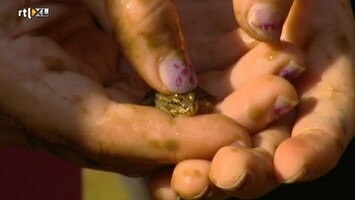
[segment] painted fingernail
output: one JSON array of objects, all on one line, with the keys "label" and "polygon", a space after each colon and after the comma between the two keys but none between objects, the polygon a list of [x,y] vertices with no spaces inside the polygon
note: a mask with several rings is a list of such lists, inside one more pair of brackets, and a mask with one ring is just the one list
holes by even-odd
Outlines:
[{"label": "painted fingernail", "polygon": [[303,168],[299,171],[293,176],[285,181],[285,183],[292,183],[304,181],[308,179],[311,172],[311,170],[309,166],[307,166]]},{"label": "painted fingernail", "polygon": [[263,3],[258,3],[254,5],[253,5],[249,11],[248,16],[248,25],[253,29],[262,37],[268,40],[273,41],[279,40],[281,35],[282,29],[283,24],[285,19],[281,12],[278,11],[276,7]]},{"label": "painted fingernail", "polygon": [[194,69],[191,64],[187,61],[182,54],[183,53],[173,52],[161,61],[159,67],[159,71],[161,79],[163,83],[167,88],[169,90],[174,93],[186,93],[194,89],[197,85],[197,80]]},{"label": "painted fingernail", "polygon": [[304,71],[305,71],[305,68],[300,66],[300,65],[293,60],[291,60],[285,68],[281,71],[280,71],[278,75],[288,80],[291,80],[297,77]]},{"label": "painted fingernail", "polygon": [[277,118],[282,115],[285,114],[298,104],[298,101],[294,100],[292,100],[284,96],[278,96],[276,100],[276,102],[274,106],[274,114],[275,118]]}]

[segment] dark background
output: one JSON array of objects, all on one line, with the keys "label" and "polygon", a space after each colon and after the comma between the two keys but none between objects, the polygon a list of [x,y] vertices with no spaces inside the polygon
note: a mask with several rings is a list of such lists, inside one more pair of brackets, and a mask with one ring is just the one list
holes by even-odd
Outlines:
[{"label": "dark background", "polygon": [[338,165],[329,173],[321,178],[311,182],[285,185],[280,186],[280,187],[263,197],[257,200],[281,200],[285,199],[290,200],[309,200],[307,199],[316,200],[350,200],[355,199],[355,141],[354,139],[345,152]]},{"label": "dark background", "polygon": [[37,152],[18,149],[0,149],[0,200],[81,200],[81,168],[69,164],[59,159],[47,154]]}]

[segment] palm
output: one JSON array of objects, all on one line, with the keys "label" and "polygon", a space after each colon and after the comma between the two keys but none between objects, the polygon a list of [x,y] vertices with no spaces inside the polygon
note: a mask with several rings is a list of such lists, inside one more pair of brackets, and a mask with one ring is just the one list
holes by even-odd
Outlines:
[{"label": "palm", "polygon": [[[10,142],[5,140],[5,145],[18,145],[52,153],[65,159],[83,166],[100,167],[93,165],[98,162],[93,160],[91,155],[82,156],[75,147],[86,148],[84,140],[89,135],[79,130],[77,118],[79,113],[71,109],[67,105],[77,107],[83,111],[88,110],[94,105],[98,110],[108,102],[107,95],[121,102],[138,102],[147,90],[147,86],[127,66],[117,67],[120,60],[118,48],[112,36],[106,33],[96,26],[96,22],[90,16],[88,12],[78,5],[73,9],[73,2],[64,4],[48,3],[45,7],[50,6],[55,12],[45,21],[22,19],[20,23],[7,29],[2,29],[1,50],[2,57],[1,61],[2,87],[2,95],[14,89],[17,93],[3,98],[7,107],[1,112],[17,114],[1,119],[2,133],[8,134]],[[54,104],[60,107],[68,109],[68,116],[57,113]],[[91,95],[103,95],[104,99],[89,100]],[[29,118],[22,114],[27,113],[38,113]],[[17,139],[22,138],[23,142],[19,144],[11,138]],[[101,116],[93,116],[91,123],[97,120]],[[55,128],[57,123],[68,128]],[[11,131],[7,131],[9,126],[15,124],[16,129],[9,127]],[[16,84],[12,87],[8,84],[15,80]],[[32,90],[32,94],[26,94],[25,90]],[[47,98],[47,103],[37,103]],[[14,4],[13,13],[17,12]],[[112,166],[105,169],[114,170]],[[34,32],[41,34],[32,36]],[[52,119],[46,121],[43,117]],[[20,126],[17,121],[22,121]],[[61,19],[60,23],[56,22]]]}]

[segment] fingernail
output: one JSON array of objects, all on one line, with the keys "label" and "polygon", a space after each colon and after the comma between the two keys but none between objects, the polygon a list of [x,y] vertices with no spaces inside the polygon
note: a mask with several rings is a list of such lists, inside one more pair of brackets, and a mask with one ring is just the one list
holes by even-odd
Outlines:
[{"label": "fingernail", "polygon": [[250,186],[253,180],[253,176],[252,175],[248,173],[245,178],[243,183],[238,186],[240,187],[236,188],[240,191],[243,191],[244,190]]},{"label": "fingernail", "polygon": [[311,172],[311,170],[309,166],[307,166],[303,168],[293,176],[285,181],[285,183],[293,183],[303,181],[307,179],[308,179],[309,176]]},{"label": "fingernail", "polygon": [[274,41],[279,40],[281,35],[283,23],[284,23],[284,17],[281,12],[278,11],[276,7],[263,3],[257,3],[249,10],[248,17],[248,21],[247,21],[250,27],[256,31],[260,36],[268,40]]},{"label": "fingernail", "polygon": [[192,199],[190,200],[197,199],[201,199],[202,197],[206,197],[206,193],[207,195],[210,191],[210,187],[208,185],[201,191],[202,192],[198,194],[193,196],[189,195],[177,194],[179,195],[177,199],[179,200],[182,199],[180,200],[187,199]]},{"label": "fingernail", "polygon": [[210,187],[208,186],[206,186],[202,191],[200,194],[194,196],[192,199],[200,199],[206,195],[209,191]]},{"label": "fingernail", "polygon": [[153,195],[154,199],[159,200],[171,199],[175,199],[179,200],[183,198],[180,197],[169,188],[162,188],[157,191],[155,191]]},{"label": "fingernail", "polygon": [[291,60],[285,68],[281,71],[280,71],[278,75],[288,80],[291,80],[297,77],[304,71],[305,71],[305,68],[300,66],[300,65],[293,60]]},{"label": "fingernail", "polygon": [[217,186],[225,190],[237,190],[241,191],[249,186],[252,182],[252,177],[248,172],[244,171],[233,183],[228,183],[224,185],[219,185]]},{"label": "fingernail", "polygon": [[278,96],[276,100],[276,102],[274,106],[274,114],[276,118],[277,118],[282,115],[288,112],[289,111],[298,104],[298,101],[294,100],[292,100],[284,96]]},{"label": "fingernail", "polygon": [[197,85],[197,80],[194,69],[190,63],[186,60],[182,54],[183,53],[173,52],[162,60],[160,63],[159,68],[160,77],[163,83],[167,88],[170,91],[174,93],[185,93],[189,92],[194,89]]}]

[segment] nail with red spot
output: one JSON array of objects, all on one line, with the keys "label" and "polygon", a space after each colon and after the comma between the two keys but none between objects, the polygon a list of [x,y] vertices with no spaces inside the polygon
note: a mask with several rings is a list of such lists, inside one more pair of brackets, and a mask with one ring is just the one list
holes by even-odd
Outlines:
[{"label": "nail with red spot", "polygon": [[160,77],[163,83],[167,88],[169,90],[174,93],[185,93],[189,92],[194,89],[197,85],[197,80],[195,72],[191,64],[181,53],[173,52],[163,59],[162,59],[160,63],[159,68]]},{"label": "nail with red spot", "polygon": [[292,100],[284,96],[278,96],[275,103],[273,113],[275,117],[276,118],[280,117],[280,116],[285,114],[294,108],[298,103],[298,101],[294,100]]},{"label": "nail with red spot", "polygon": [[248,13],[247,23],[259,36],[265,40],[271,41],[275,41],[279,40],[281,35],[283,24],[285,20],[284,16],[275,6],[269,5],[265,3],[256,3],[256,4],[252,6]]},{"label": "nail with red spot", "polygon": [[292,60],[284,67],[285,68],[281,70],[278,75],[288,80],[291,80],[299,76],[302,72],[306,70],[307,69],[303,67],[296,62]]}]

